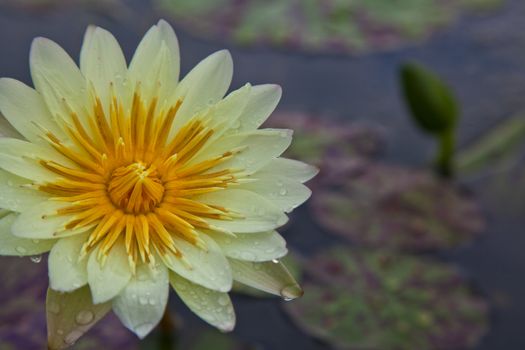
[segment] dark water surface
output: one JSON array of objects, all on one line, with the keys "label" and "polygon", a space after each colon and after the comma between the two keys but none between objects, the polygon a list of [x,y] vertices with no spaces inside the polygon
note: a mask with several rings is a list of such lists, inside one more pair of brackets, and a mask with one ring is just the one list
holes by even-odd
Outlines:
[{"label": "dark water surface", "polygon": [[[407,60],[419,60],[443,76],[454,87],[463,107],[463,117],[460,127],[460,144],[464,145],[513,113],[525,109],[525,1],[510,0],[505,7],[489,15],[467,17],[425,43],[416,44],[392,52],[351,57],[347,56],[311,55],[265,49],[244,49],[196,38],[181,29],[177,30],[181,47],[183,74],[211,52],[227,47],[232,52],[235,68],[233,89],[249,81],[253,84],[270,82],[282,85],[284,93],[279,109],[319,113],[335,118],[369,121],[385,127],[388,145],[386,160],[411,166],[425,166],[432,151],[432,143],[410,124],[400,99],[397,83],[398,64]],[[478,349],[525,349],[525,249],[524,219],[496,214],[491,209],[506,203],[484,203],[489,220],[487,232],[473,244],[443,255],[443,259],[456,262],[493,304],[490,331]],[[88,24],[97,24],[113,32],[129,58],[144,32],[163,15],[154,12],[148,2],[128,1],[128,11],[114,10],[110,16],[91,10],[67,7],[36,12],[0,5],[0,44],[2,51],[0,62],[0,75],[12,77],[30,84],[28,58],[31,40],[37,36],[45,36],[58,42],[76,59],[78,55],[84,31]],[[265,349],[322,349],[326,346],[304,335],[292,325],[274,300],[257,300],[236,296],[235,303],[239,322],[234,334],[241,339],[258,342]],[[310,219],[303,207],[296,213],[294,224],[285,235],[291,245],[307,256],[322,246],[339,242],[331,236],[326,236]],[[183,310],[184,319],[191,324],[201,322]],[[483,184],[475,183],[474,190],[483,191]]]}]

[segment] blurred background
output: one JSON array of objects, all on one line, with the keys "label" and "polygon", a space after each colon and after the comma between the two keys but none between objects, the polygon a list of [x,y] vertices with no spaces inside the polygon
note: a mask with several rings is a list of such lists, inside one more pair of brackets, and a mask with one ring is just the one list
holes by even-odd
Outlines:
[{"label": "blurred background", "polygon": [[[89,23],[101,26],[115,34],[129,60],[144,31],[163,17],[175,27],[180,42],[183,74],[210,53],[226,47],[232,52],[235,68],[232,89],[251,83],[277,83],[283,87],[283,99],[266,126],[294,128],[294,144],[285,155],[316,164],[322,172],[308,184],[313,191],[312,199],[293,213],[289,224],[281,230],[292,253],[285,259],[305,289],[304,297],[289,303],[237,285],[233,299],[238,317],[236,330],[229,335],[217,333],[192,314],[172,295],[170,305],[176,325],[170,337],[155,331],[142,344],[112,316],[97,324],[73,349],[186,349],[198,350],[285,349],[387,349],[525,349],[525,235],[523,231],[525,220],[525,1],[515,0],[19,0],[0,0],[0,74],[30,83],[28,56],[32,38],[43,35],[61,44],[77,61],[84,31]],[[0,349],[45,349],[45,323],[44,296],[47,285],[46,258],[0,258],[2,289],[0,299]]]}]

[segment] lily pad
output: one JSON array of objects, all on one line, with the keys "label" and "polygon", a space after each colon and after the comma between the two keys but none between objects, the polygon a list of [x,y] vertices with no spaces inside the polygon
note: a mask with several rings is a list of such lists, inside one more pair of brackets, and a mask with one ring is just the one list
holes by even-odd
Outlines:
[{"label": "lily pad", "polygon": [[226,38],[241,45],[270,45],[280,47],[290,47],[312,52],[332,52],[357,53],[391,49],[410,42],[423,40],[436,31],[454,22],[460,15],[471,10],[490,10],[501,4],[503,0],[374,0],[359,1],[323,0],[246,0],[242,1],[228,0],[156,0],[159,9],[170,14],[177,22],[191,32],[205,37]]},{"label": "lily pad", "polygon": [[452,247],[472,239],[483,231],[485,223],[476,201],[467,193],[450,182],[443,181],[426,172],[389,165],[367,162],[363,162],[338,180],[318,189],[312,200],[313,211],[318,222],[329,231],[339,235],[359,245],[409,251],[426,251]]},{"label": "lily pad", "polygon": [[445,264],[384,251],[368,251],[339,247],[322,252],[309,261],[305,268],[312,280],[304,284],[306,293],[302,298],[285,305],[285,310],[301,329],[341,349],[465,349],[474,347],[488,329],[488,307],[485,301],[472,293],[462,276],[453,268]]}]

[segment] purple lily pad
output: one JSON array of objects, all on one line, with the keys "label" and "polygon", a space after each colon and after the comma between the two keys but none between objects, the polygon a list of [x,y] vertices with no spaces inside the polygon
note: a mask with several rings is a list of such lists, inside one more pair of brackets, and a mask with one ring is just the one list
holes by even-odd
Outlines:
[{"label": "purple lily pad", "polygon": [[436,31],[451,24],[463,13],[472,9],[490,9],[502,3],[502,0],[398,0],[394,2],[390,0],[347,1],[325,0],[263,0],[157,0],[158,7],[164,13],[168,13],[181,25],[191,32],[206,37],[225,38],[242,45],[255,45],[259,44],[300,49],[315,52],[330,52],[359,53],[392,49],[410,42],[423,40]]},{"label": "purple lily pad", "polygon": [[300,329],[341,349],[464,349],[475,347],[488,328],[488,307],[485,301],[471,292],[463,277],[453,268],[447,265],[415,257],[384,251],[368,251],[339,247],[322,252],[307,262],[306,271],[312,279],[304,284],[305,294],[302,298],[285,305],[285,309]]},{"label": "purple lily pad", "polygon": [[472,197],[451,183],[440,180],[429,173],[395,166],[367,162],[363,162],[344,177],[318,189],[311,202],[317,221],[330,232],[337,234],[359,245],[409,251],[426,251],[452,247],[472,239],[483,231],[485,224],[484,219],[476,202]]}]

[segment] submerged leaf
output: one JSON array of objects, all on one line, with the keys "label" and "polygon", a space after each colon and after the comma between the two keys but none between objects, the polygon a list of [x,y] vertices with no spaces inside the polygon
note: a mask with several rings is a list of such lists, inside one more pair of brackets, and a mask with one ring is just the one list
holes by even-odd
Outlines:
[{"label": "submerged leaf", "polygon": [[305,269],[313,279],[305,284],[305,296],[293,303],[284,304],[285,309],[301,329],[342,349],[464,349],[473,347],[487,330],[487,304],[483,299],[471,293],[467,284],[455,269],[443,264],[413,257],[380,251],[366,251],[340,247],[324,251],[308,261]]},{"label": "submerged leaf", "polygon": [[84,287],[69,293],[62,293],[49,289],[47,294],[46,305],[48,336],[48,345],[50,349],[64,349],[71,346],[85,333],[107,314],[111,309],[111,303],[93,304],[89,287]]},{"label": "submerged leaf", "polygon": [[478,235],[484,229],[484,219],[476,202],[466,193],[449,182],[442,181],[427,173],[399,167],[364,162],[347,174],[346,178],[331,182],[331,186],[319,188],[312,201],[315,217],[320,224],[328,230],[361,245],[411,251],[424,251],[456,246]]},{"label": "submerged leaf", "polygon": [[464,11],[472,8],[479,9],[490,9],[496,5],[501,4],[504,0],[453,0],[449,1],[433,0],[368,0],[364,1],[272,0],[261,1],[253,0],[238,1],[228,0],[155,0],[161,11],[169,14],[181,25],[191,32],[204,36],[230,40],[243,45],[252,45],[263,44],[319,52],[333,52],[356,53],[392,49],[410,42],[424,39],[434,32],[454,22]]}]

